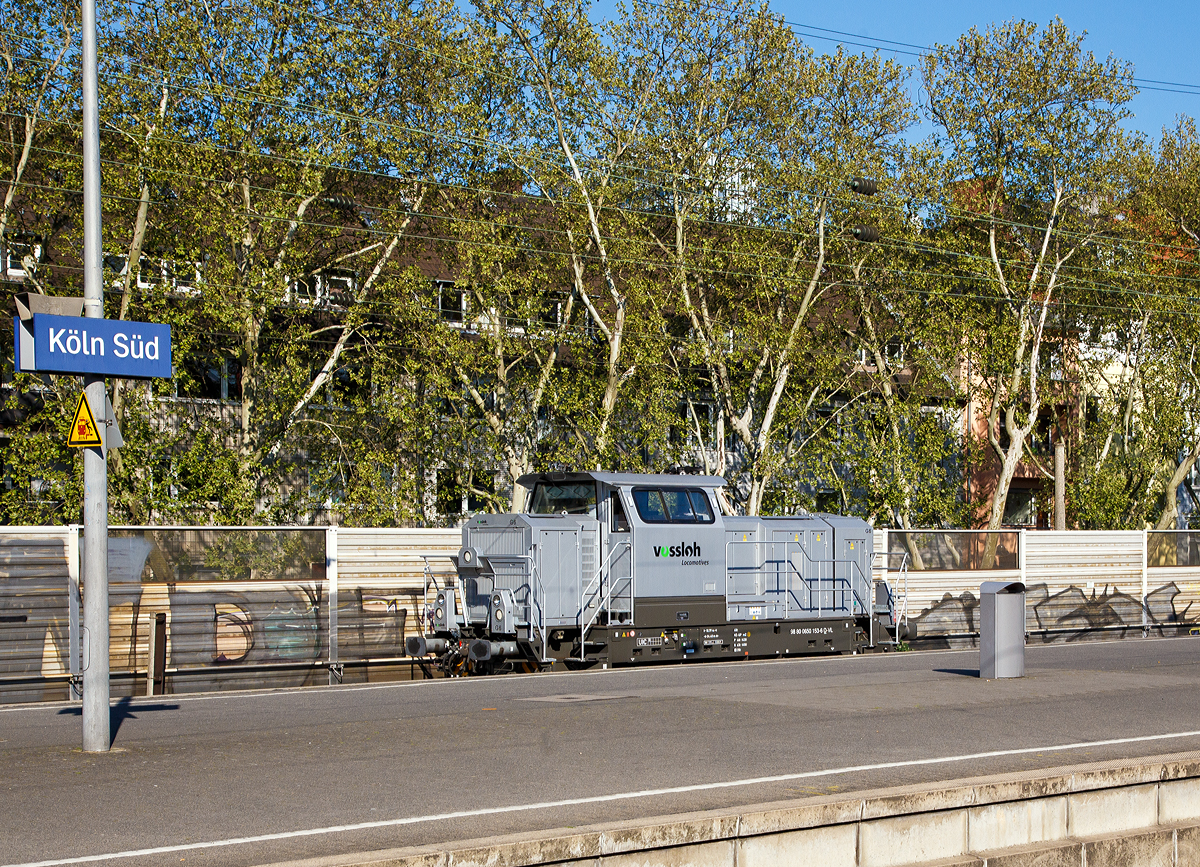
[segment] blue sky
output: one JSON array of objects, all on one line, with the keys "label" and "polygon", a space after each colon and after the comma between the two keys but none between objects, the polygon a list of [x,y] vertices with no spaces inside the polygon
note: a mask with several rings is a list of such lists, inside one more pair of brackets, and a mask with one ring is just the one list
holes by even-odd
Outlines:
[{"label": "blue sky", "polygon": [[[1137,78],[1186,84],[1191,88],[1139,83],[1142,90],[1130,106],[1136,115],[1126,125],[1157,139],[1163,125],[1173,126],[1176,114],[1200,115],[1200,3],[1195,0],[1120,2],[1113,0],[1065,0],[1055,3],[996,0],[988,4],[935,0],[913,3],[860,0],[838,3],[817,3],[794,0],[771,0],[770,7],[796,26],[806,42],[820,52],[834,48],[837,39],[856,40],[808,29],[804,25],[842,31],[875,39],[884,39],[924,46],[952,42],[972,26],[982,29],[989,24],[1020,17],[1043,25],[1057,15],[1075,32],[1087,31],[1085,47],[1099,57],[1114,56],[1133,63]],[[593,20],[611,15],[616,2],[601,0],[593,8]],[[1149,87],[1166,87],[1191,93],[1154,91]],[[897,58],[911,64],[916,59],[906,54]],[[865,50],[848,44],[851,50]],[[888,44],[877,43],[882,51]]]}]

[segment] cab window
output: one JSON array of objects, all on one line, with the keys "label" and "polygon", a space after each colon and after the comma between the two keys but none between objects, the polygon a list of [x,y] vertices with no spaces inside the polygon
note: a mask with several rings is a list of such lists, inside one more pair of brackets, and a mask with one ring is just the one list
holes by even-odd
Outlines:
[{"label": "cab window", "polygon": [[710,523],[714,521],[713,513],[707,497],[703,491],[693,489],[688,492],[692,507],[698,521],[704,523]]},{"label": "cab window", "polygon": [[689,488],[634,488],[632,492],[635,505],[641,520],[647,523],[714,523],[714,516],[707,497],[702,490]]},{"label": "cab window", "polygon": [[615,491],[612,491],[610,499],[610,508],[611,528],[613,532],[629,532],[630,528],[628,519],[619,494]]},{"label": "cab window", "polygon": [[659,491],[654,489],[635,489],[633,491],[633,498],[640,518],[647,523],[666,523],[668,519],[666,508]]},{"label": "cab window", "polygon": [[589,482],[555,483],[539,483],[535,487],[529,510],[529,514],[559,514],[588,515],[595,517],[597,500],[595,483]]},{"label": "cab window", "polygon": [[662,493],[672,523],[694,523],[696,519],[690,503],[687,490],[664,489]]}]

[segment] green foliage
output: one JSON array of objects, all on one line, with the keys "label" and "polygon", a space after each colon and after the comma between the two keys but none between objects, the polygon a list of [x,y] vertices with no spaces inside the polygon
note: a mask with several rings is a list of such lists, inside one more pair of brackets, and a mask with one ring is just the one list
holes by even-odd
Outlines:
[{"label": "green foliage", "polygon": [[[910,102],[910,69],[878,56],[815,52],[768,6],[737,0],[726,11],[637,0],[595,25],[585,4],[481,0],[471,12],[445,0],[379,6],[358,0],[292,5],[218,0],[201,7],[116,0],[101,19],[106,316],[173,325],[175,380],[114,386],[113,401],[127,444],[108,458],[113,522],[426,524],[452,519],[462,500],[487,511],[521,507],[520,475],[546,469],[663,470],[680,464],[726,475],[734,503],[747,513],[833,507],[899,526],[972,524],[976,506],[964,480],[993,460],[1003,476],[992,516],[1015,472],[1046,474],[1034,443],[1048,419],[1068,443],[1071,520],[1085,527],[1128,526],[1173,519],[1174,490],[1199,457],[1193,287],[1199,239],[1200,150],[1193,121],[1184,118],[1153,147],[1120,131],[1132,90],[1127,64],[1094,58],[1063,22],[999,24],[937,48],[920,66],[927,104]],[[78,9],[12,0],[0,40],[0,237],[28,252],[26,282],[5,289],[80,293]],[[82,462],[62,441],[80,387],[72,377],[15,377],[5,376],[0,521],[38,524],[77,519]],[[846,190],[849,176],[877,177],[880,195],[867,199]],[[938,132],[922,143],[909,134],[922,108]],[[859,223],[880,229],[877,245],[852,240]]]}]

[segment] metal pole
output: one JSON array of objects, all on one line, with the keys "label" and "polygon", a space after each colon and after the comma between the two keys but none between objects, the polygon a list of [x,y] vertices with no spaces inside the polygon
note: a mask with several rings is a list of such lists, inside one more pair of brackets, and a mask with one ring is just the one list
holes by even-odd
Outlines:
[{"label": "metal pole", "polygon": [[67,528],[66,538],[68,581],[68,614],[69,646],[70,700],[77,701],[82,700],[82,651],[80,574],[79,525],[70,524]]},{"label": "metal pole", "polygon": [[[84,751],[106,752],[110,747],[109,627],[107,481],[107,469],[104,447],[84,449],[84,541],[83,564],[84,621],[88,643],[88,665],[83,674],[84,686],[82,714]],[[88,318],[104,318],[101,223],[96,0],[82,0],[83,207],[84,239],[84,315]],[[105,428],[105,384],[103,376],[84,376],[84,391],[100,428]]]},{"label": "metal pole", "polygon": [[1054,450],[1054,530],[1061,531],[1066,530],[1065,515],[1065,443],[1059,438],[1055,443]]},{"label": "metal pole", "polygon": [[[339,587],[338,583],[337,526],[329,526],[325,532],[325,575],[328,605],[328,654],[329,684],[342,683],[342,666],[339,661],[338,610]],[[359,618],[361,623],[362,613],[360,604]],[[401,644],[403,647],[403,636],[401,636]]]},{"label": "metal pole", "polygon": [[1147,637],[1149,632],[1148,610],[1147,606],[1148,586],[1148,570],[1149,566],[1148,559],[1149,529],[1142,530],[1141,549],[1141,616],[1143,637]]}]

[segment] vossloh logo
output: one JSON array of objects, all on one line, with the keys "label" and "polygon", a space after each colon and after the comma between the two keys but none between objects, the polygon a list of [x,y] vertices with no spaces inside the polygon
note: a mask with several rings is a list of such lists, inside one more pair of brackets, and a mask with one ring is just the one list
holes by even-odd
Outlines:
[{"label": "vossloh logo", "polygon": [[708,560],[700,560],[701,550],[698,543],[685,543],[680,545],[668,546],[653,546],[654,557],[671,558],[692,558],[683,560],[680,564],[685,566],[696,565],[708,565]]}]

